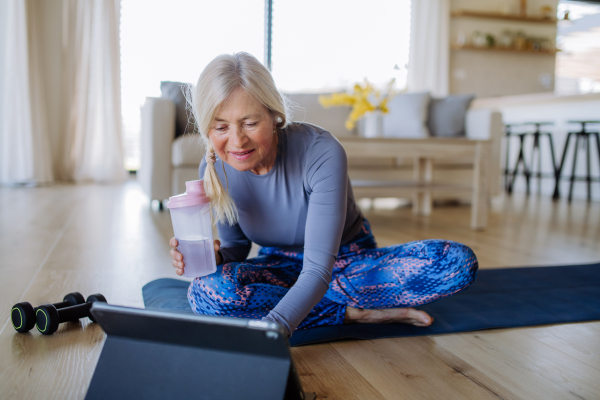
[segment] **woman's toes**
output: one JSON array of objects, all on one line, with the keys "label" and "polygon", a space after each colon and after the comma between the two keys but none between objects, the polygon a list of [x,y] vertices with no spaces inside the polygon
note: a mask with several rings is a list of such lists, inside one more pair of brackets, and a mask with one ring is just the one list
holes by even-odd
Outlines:
[{"label": "woman's toes", "polygon": [[433,320],[426,312],[422,311],[415,310],[417,315],[415,317],[415,321],[414,325],[419,326],[428,326],[432,324]]}]

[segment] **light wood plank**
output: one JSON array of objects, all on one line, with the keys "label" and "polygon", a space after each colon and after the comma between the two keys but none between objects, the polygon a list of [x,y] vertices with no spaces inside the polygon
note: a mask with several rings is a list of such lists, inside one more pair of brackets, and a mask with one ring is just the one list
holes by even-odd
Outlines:
[{"label": "light wood plank", "polygon": [[67,225],[71,214],[79,199],[70,186],[60,186],[55,188],[44,187],[39,189],[27,188],[19,190],[4,188],[0,188],[0,219],[0,274],[3,278],[0,282],[0,329],[13,328],[8,317],[12,306],[21,300],[24,291],[31,283],[33,278],[55,244],[57,238]]},{"label": "light wood plank", "polygon": [[521,329],[520,332],[549,346],[556,350],[600,371],[600,322],[586,322],[588,323],[568,324],[564,324],[534,328]]},{"label": "light wood plank", "polygon": [[385,399],[373,384],[362,376],[329,344],[317,344],[317,345],[293,348],[292,352],[304,390],[308,392],[316,393],[319,398],[335,400],[342,400]]},{"label": "light wood plank", "polygon": [[[168,253],[168,244],[147,218],[148,208],[145,197],[138,188],[118,186],[91,186],[78,189],[88,191],[74,210],[74,218],[24,297],[34,305],[60,301],[67,292],[78,291],[86,296],[93,293],[103,293],[110,304],[143,307],[141,288],[147,282],[160,277],[174,276]],[[48,338],[34,331],[26,335],[16,334],[12,329],[6,329],[0,336],[0,359],[5,360],[0,368],[0,382],[10,382],[10,385],[0,385],[0,398],[10,397],[27,398],[83,398],[103,344],[104,334],[100,328],[84,320],[79,323],[62,324],[58,332]],[[26,379],[22,376],[25,370],[31,370]]]},{"label": "light wood plank", "polygon": [[387,340],[344,341],[331,343],[333,347],[358,371],[389,400],[398,399],[400,393],[402,398],[459,399],[499,399],[497,395],[481,383],[473,380],[446,363],[436,354],[435,345],[432,341],[424,337],[398,338]]},{"label": "light wood plank", "polygon": [[520,398],[541,399],[570,398],[575,399],[600,398],[600,375],[599,371],[571,357],[564,357],[564,354],[545,344],[520,333],[518,329],[440,336],[433,338],[435,343],[443,347],[492,378],[503,386],[511,388]]}]

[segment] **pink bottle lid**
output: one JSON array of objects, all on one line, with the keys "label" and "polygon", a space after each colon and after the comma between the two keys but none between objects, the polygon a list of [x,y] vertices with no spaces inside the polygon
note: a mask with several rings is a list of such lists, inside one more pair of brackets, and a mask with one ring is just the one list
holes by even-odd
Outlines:
[{"label": "pink bottle lid", "polygon": [[170,197],[167,206],[169,209],[200,205],[211,202],[209,198],[206,193],[203,184],[203,180],[196,180],[194,181],[188,181],[185,183],[186,187],[186,192],[182,194]]}]

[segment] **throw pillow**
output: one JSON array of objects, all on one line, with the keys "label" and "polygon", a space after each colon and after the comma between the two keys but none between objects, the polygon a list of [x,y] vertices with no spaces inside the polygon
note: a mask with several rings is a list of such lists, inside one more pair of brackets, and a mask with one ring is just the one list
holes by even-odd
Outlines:
[{"label": "throw pillow", "polygon": [[391,99],[388,105],[389,109],[389,113],[383,116],[383,137],[389,137],[414,138],[426,138],[430,136],[427,124],[427,119],[430,96],[428,92],[420,92],[418,93],[405,93],[397,95]]},{"label": "throw pillow", "polygon": [[431,99],[429,110],[428,126],[432,136],[439,137],[465,137],[465,118],[468,107],[475,97],[475,95],[454,95],[439,99]]},{"label": "throw pillow", "polygon": [[191,133],[195,132],[195,125],[192,113],[186,109],[187,102],[184,93],[187,84],[179,82],[163,81],[161,84],[161,97],[166,98],[174,102],[176,107],[175,121],[176,125],[175,130],[175,138],[186,133]]}]

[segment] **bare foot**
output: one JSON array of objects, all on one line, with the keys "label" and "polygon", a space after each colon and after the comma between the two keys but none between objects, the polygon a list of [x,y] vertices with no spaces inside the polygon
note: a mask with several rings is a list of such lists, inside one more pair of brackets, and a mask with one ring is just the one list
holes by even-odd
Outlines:
[{"label": "bare foot", "polygon": [[405,323],[420,327],[425,327],[431,325],[433,321],[433,318],[423,311],[417,310],[413,308],[401,308],[379,309],[362,309],[350,307],[347,307],[344,322],[345,323]]}]

